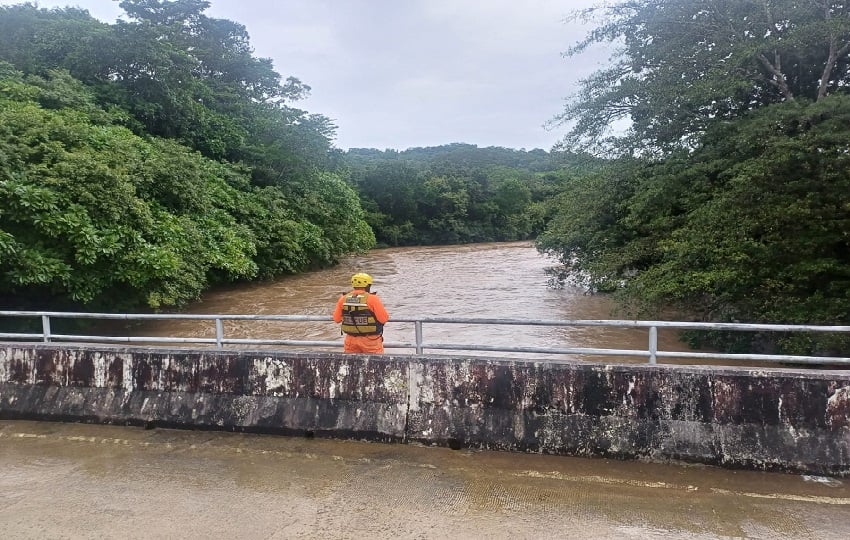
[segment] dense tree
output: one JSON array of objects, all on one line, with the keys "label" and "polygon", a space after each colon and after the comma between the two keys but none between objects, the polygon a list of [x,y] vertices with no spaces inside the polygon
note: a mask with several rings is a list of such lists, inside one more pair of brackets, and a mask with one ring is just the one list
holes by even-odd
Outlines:
[{"label": "dense tree", "polygon": [[336,127],[326,117],[290,106],[310,90],[294,77],[282,80],[268,59],[255,58],[243,25],[203,15],[209,3],[199,0],[123,0],[128,19],[104,25],[77,8],[45,10],[31,4],[0,7],[0,98],[4,117],[0,133],[0,292],[6,305],[56,306],[65,303],[119,307],[111,299],[120,291],[124,307],[181,305],[218,281],[272,276],[332,264],[347,253],[371,248],[376,242],[356,195],[338,171],[340,152],[331,146]]},{"label": "dense tree", "polygon": [[[568,146],[596,143],[618,119],[627,119],[632,127],[630,146],[638,145],[644,150],[690,145],[713,121],[736,118],[748,111],[772,103],[797,100],[814,101],[845,88],[850,81],[850,3],[827,0],[632,0],[584,10],[575,16],[591,19],[597,16],[603,22],[566,53],[575,56],[596,43],[612,42],[617,48],[611,65],[587,78],[556,122],[574,122],[566,141]],[[625,152],[631,147],[624,143],[618,149]]]},{"label": "dense tree", "polygon": [[249,163],[258,183],[268,183],[270,177],[300,175],[316,166],[329,167],[334,163],[331,143],[335,128],[328,118],[292,107],[290,103],[307,95],[310,88],[292,76],[283,81],[268,59],[254,57],[245,27],[232,21],[210,18],[202,13],[210,3],[198,0],[123,0],[120,5],[128,13],[129,21],[120,20],[114,25],[101,24],[80,10],[44,10],[28,4],[0,8],[0,40],[0,56],[25,73],[40,74],[49,69],[64,68],[74,77],[97,89],[100,104],[117,106],[131,113],[126,125],[141,135],[149,134],[175,139],[214,159]]},{"label": "dense tree", "polygon": [[804,108],[791,104],[768,107],[747,119],[709,131],[705,146],[688,161],[689,165],[699,164],[700,172],[689,185],[692,193],[683,199],[689,208],[688,218],[670,232],[659,246],[660,262],[638,277],[636,284],[648,298],[676,298],[710,318],[828,323],[845,319],[850,311],[850,167],[850,96],[834,96]]},{"label": "dense tree", "polygon": [[[83,109],[67,107],[45,108],[37,100],[57,93],[49,78],[40,80],[45,89],[23,83],[21,79],[7,76],[2,79],[0,118],[0,208],[0,296],[25,294],[24,304],[52,300],[67,305],[71,303],[154,307],[179,304],[196,297],[216,274],[227,280],[255,275],[254,238],[249,228],[240,225],[222,206],[240,195],[225,182],[226,166],[207,160],[167,140],[144,140],[122,127],[97,122]],[[85,90],[79,83],[75,89],[76,101],[85,98]],[[56,78],[62,90],[69,87],[66,74]],[[90,100],[79,105],[94,106]]]},{"label": "dense tree", "polygon": [[350,171],[350,180],[360,196],[379,243],[391,245],[443,244],[531,239],[541,231],[550,214],[541,204],[543,199],[553,193],[559,177],[552,174],[563,166],[557,157],[541,150],[521,151],[497,147],[479,148],[473,145],[455,143],[438,147],[414,148],[400,152],[395,150],[353,149],[345,154],[344,159]]},{"label": "dense tree", "polygon": [[[637,0],[599,8],[606,17],[601,25],[570,52],[577,53],[596,41],[621,39],[618,62],[589,78],[560,119],[577,121],[567,143],[596,142],[609,121],[624,115],[633,122],[629,135],[608,141],[621,157],[595,173],[573,177],[552,205],[550,227],[539,237],[539,247],[562,260],[564,274],[598,290],[617,290],[629,314],[717,321],[847,324],[850,305],[850,240],[847,235],[850,216],[850,175],[846,156],[850,150],[850,95],[850,9],[844,2],[798,1],[751,1]],[[775,334],[735,337],[714,333],[707,338],[715,345],[732,349],[757,343],[762,349],[795,352],[845,352],[849,343],[830,337],[792,338]]]},{"label": "dense tree", "polygon": [[0,58],[11,63],[18,69],[27,73],[43,73],[48,69],[63,68],[75,74],[82,74],[108,76],[108,72],[98,72],[101,62],[97,59],[109,50],[107,46],[111,30],[110,26],[100,22],[90,16],[87,11],[71,8],[60,10],[41,10],[30,4],[0,6]]}]

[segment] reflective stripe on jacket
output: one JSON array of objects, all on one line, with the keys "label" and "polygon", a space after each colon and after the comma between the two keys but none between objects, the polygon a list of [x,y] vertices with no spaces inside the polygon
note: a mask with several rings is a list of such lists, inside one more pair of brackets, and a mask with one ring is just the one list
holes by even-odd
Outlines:
[{"label": "reflective stripe on jacket", "polygon": [[341,300],[341,328],[344,333],[351,335],[380,335],[383,331],[383,323],[380,319],[386,320],[386,314],[376,315],[375,310],[384,311],[379,300],[370,293],[362,290],[354,290],[346,295]]}]

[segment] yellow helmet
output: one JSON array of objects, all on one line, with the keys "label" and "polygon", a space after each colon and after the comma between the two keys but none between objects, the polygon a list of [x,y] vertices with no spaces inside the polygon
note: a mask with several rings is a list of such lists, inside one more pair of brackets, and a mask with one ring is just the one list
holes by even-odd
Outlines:
[{"label": "yellow helmet", "polygon": [[364,288],[372,284],[373,280],[371,276],[365,273],[357,273],[352,276],[351,281],[352,286],[356,288]]}]

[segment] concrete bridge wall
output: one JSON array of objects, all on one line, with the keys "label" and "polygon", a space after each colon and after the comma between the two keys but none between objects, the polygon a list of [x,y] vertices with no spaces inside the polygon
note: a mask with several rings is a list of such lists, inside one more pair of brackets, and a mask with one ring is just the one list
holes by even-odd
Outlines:
[{"label": "concrete bridge wall", "polygon": [[205,429],[217,429],[404,442],[413,441],[450,446],[659,461],[674,459],[729,467],[850,476],[850,371],[681,367],[658,365],[522,362],[489,358],[417,357],[401,355],[363,356],[305,352],[230,351],[0,343],[0,418],[49,420]]}]

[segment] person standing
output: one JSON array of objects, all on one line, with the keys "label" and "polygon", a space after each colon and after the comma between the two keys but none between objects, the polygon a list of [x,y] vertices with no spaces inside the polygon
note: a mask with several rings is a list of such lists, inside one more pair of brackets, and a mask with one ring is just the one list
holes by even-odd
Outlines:
[{"label": "person standing", "polygon": [[384,352],[383,341],[383,327],[389,319],[389,315],[383,304],[376,294],[371,293],[372,277],[364,273],[358,273],[353,275],[351,279],[352,291],[341,296],[337,302],[333,315],[333,319],[337,324],[341,323],[341,330],[345,334],[344,347],[344,353],[363,353],[380,354]]}]

